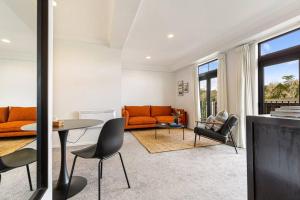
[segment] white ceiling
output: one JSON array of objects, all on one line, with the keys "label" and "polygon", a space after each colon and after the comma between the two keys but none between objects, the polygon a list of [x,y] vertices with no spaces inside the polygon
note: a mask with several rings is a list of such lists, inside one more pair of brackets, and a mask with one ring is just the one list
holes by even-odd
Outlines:
[{"label": "white ceiling", "polygon": [[36,55],[36,0],[28,0],[24,1],[16,0],[0,0],[0,39],[6,38],[12,42],[8,44],[0,42],[0,57],[3,58],[31,59],[31,60],[35,59]]},{"label": "white ceiling", "polygon": [[[122,59],[123,65],[127,68],[142,69],[151,69],[167,71],[172,71],[192,63],[199,59],[217,51],[225,49],[261,32],[300,14],[300,0],[225,0],[227,1],[214,0],[143,0],[140,6],[123,49]],[[176,36],[170,40],[165,36],[169,33],[173,33]],[[151,56],[150,60],[145,59],[147,55]]]},{"label": "white ceiling", "polygon": [[125,41],[132,22],[135,16],[140,0],[64,0],[56,0],[57,5],[54,9],[54,37],[58,39],[77,40],[95,43],[99,43],[116,48],[122,48]]}]

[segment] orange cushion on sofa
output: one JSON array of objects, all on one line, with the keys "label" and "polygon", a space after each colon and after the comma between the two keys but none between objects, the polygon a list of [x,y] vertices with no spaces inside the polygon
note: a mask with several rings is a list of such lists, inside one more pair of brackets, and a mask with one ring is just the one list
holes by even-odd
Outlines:
[{"label": "orange cushion on sofa", "polygon": [[37,111],[36,107],[11,107],[9,113],[9,115],[8,122],[17,121],[36,121]]},{"label": "orange cushion on sofa", "polygon": [[150,116],[150,106],[125,106],[125,108],[128,112],[129,113],[129,117],[144,116]]},{"label": "orange cushion on sofa", "polygon": [[172,116],[157,116],[155,117],[157,121],[157,122],[164,123],[170,123],[174,122],[174,117]]},{"label": "orange cushion on sofa", "polygon": [[156,123],[156,119],[152,117],[130,117],[129,119],[129,123],[127,124],[132,125],[148,124],[154,124]]},{"label": "orange cushion on sofa", "polygon": [[9,109],[8,107],[0,107],[0,123],[2,123],[7,122]]},{"label": "orange cushion on sofa", "polygon": [[9,132],[14,132],[21,131],[21,127],[25,125],[35,123],[35,121],[16,121],[12,122],[0,123],[0,133]]},{"label": "orange cushion on sofa", "polygon": [[171,106],[151,106],[151,116],[170,116],[172,111]]}]

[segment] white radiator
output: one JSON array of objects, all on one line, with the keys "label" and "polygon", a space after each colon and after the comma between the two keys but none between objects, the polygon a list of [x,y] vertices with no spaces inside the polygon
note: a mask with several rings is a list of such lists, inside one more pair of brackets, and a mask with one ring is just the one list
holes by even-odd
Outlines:
[{"label": "white radiator", "polygon": [[93,127],[90,128],[99,128],[103,127],[103,126],[108,120],[116,118],[116,111],[111,109],[109,110],[91,111],[79,111],[79,119],[91,119],[102,120],[104,123],[100,125]]}]

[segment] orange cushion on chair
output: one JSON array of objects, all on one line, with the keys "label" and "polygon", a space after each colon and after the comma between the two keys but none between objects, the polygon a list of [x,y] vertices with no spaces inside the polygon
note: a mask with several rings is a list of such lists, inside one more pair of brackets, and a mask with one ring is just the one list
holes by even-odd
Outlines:
[{"label": "orange cushion on chair", "polygon": [[9,115],[8,122],[17,121],[36,121],[37,111],[36,107],[11,107],[10,110]]},{"label": "orange cushion on chair", "polygon": [[7,121],[8,117],[9,109],[8,107],[0,107],[0,123],[8,122]]},{"label": "orange cushion on chair", "polygon": [[129,114],[129,117],[144,116],[150,116],[150,106],[125,106],[125,110],[127,110]]},{"label": "orange cushion on chair", "polygon": [[11,122],[1,123],[0,126],[0,133],[9,132],[15,132],[22,131],[21,128],[23,126],[29,124],[35,123],[35,121],[13,121],[15,122]]},{"label": "orange cushion on chair", "polygon": [[148,124],[154,124],[156,123],[156,119],[151,117],[130,117],[129,119],[129,123],[127,124],[132,125]]},{"label": "orange cushion on chair", "polygon": [[172,116],[157,116],[155,117],[157,121],[157,122],[162,123],[170,123],[174,122],[174,117]]},{"label": "orange cushion on chair", "polygon": [[151,106],[151,116],[170,116],[172,112],[171,106]]}]

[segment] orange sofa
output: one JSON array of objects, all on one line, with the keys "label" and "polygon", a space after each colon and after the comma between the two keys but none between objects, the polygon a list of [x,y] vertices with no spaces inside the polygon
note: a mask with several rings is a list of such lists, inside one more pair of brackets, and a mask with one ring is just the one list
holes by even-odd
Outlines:
[{"label": "orange sofa", "polygon": [[[158,123],[169,123],[174,122],[174,116],[171,114],[174,113],[175,109],[170,106],[125,106],[122,110],[122,115],[125,119],[125,128],[126,130],[130,129],[147,128],[153,128]],[[179,123],[180,123],[186,126],[187,124],[187,113],[182,109],[176,109],[180,114],[179,119]]]},{"label": "orange sofa", "polygon": [[37,112],[35,107],[0,107],[0,138],[7,137],[29,136],[33,136],[36,135],[36,131],[25,131],[21,130],[21,127],[25,125],[35,123],[36,121],[36,112]]}]

